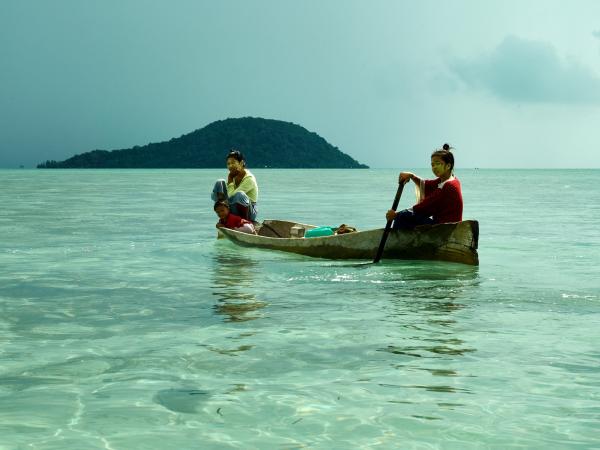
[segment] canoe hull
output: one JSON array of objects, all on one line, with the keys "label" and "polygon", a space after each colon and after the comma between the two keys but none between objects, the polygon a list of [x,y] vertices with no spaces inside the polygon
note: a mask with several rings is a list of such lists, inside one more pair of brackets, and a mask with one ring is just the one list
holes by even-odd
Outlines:
[{"label": "canoe hull", "polygon": [[[285,221],[265,220],[260,228],[259,235],[246,234],[229,229],[220,229],[224,237],[239,245],[290,252],[315,257],[330,259],[372,259],[377,251],[384,229],[377,229],[324,237],[308,238],[289,238],[291,226],[299,226],[309,229],[314,226]],[[419,226],[413,230],[390,231],[383,254],[383,259],[439,260],[474,265],[478,265],[478,221],[464,221],[455,223]]]}]

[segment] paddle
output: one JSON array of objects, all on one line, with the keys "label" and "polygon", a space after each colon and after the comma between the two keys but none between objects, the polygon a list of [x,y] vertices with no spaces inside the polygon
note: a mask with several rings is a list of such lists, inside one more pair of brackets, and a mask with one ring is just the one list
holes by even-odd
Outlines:
[{"label": "paddle", "polygon": [[[388,220],[381,239],[377,252],[373,261],[373,263],[378,263],[382,256],[385,247],[386,241],[390,231],[392,224],[393,220]],[[400,181],[391,209],[395,211],[397,209],[403,189],[405,182]]]}]

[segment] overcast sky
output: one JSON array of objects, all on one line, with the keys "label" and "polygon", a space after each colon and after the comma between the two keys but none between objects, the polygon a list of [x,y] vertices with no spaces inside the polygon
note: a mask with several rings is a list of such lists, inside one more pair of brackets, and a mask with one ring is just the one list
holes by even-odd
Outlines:
[{"label": "overcast sky", "polygon": [[254,116],[293,122],[315,132],[356,159],[373,167],[427,167],[431,151],[447,141],[456,147],[457,167],[504,168],[600,168],[600,0],[520,1],[284,0],[53,0],[0,0],[0,167],[33,166],[48,159],[61,160],[92,149],[115,149],[168,140],[228,117]]}]

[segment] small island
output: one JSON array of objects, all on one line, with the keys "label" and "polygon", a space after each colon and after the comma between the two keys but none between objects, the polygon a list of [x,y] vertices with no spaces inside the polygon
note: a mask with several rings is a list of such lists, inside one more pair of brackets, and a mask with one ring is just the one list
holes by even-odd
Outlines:
[{"label": "small island", "polygon": [[317,134],[293,123],[269,119],[246,117],[226,119],[214,122],[205,127],[165,142],[152,143],[127,149],[111,150],[96,150],[76,155],[63,161],[47,161],[38,165],[37,168],[49,169],[57,168],[224,168],[226,154],[232,148],[242,151],[246,157],[249,168],[368,168],[330,144]]}]

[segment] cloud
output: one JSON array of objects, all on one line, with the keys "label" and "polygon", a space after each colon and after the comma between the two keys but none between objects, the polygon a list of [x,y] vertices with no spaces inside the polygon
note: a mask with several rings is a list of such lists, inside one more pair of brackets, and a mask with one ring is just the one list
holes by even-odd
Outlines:
[{"label": "cloud", "polygon": [[570,104],[600,104],[600,77],[590,69],[572,60],[562,62],[553,46],[542,42],[527,40],[514,36],[508,36],[494,50],[475,59],[469,60],[454,59],[448,63],[449,70],[468,87],[485,90],[504,100],[514,102]]}]

